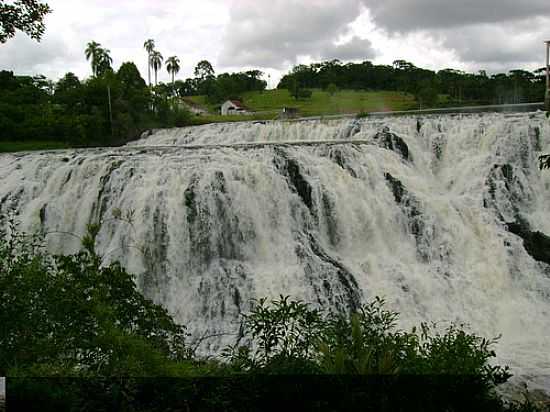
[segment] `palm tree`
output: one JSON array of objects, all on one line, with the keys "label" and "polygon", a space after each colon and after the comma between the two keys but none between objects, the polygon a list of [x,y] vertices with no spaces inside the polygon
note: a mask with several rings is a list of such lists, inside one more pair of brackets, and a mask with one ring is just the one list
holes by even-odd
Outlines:
[{"label": "palm tree", "polygon": [[107,70],[111,69],[111,66],[113,61],[111,56],[110,55],[110,50],[101,48],[99,51],[99,55],[98,57],[99,61],[98,63],[97,74],[99,75],[104,74]]},{"label": "palm tree", "polygon": [[166,61],[166,67],[169,74],[171,74],[172,78],[172,85],[174,85],[175,80],[175,76],[180,70],[180,61],[178,57],[176,56],[171,56],[173,57],[169,57]]},{"label": "palm tree", "polygon": [[100,58],[102,49],[100,44],[94,41],[92,41],[87,44],[87,48],[85,50],[85,55],[87,60],[91,60],[91,64],[93,75],[96,76],[99,68],[100,62]]},{"label": "palm tree", "polygon": [[144,43],[144,47],[148,54],[148,74],[149,86],[151,86],[151,67],[152,65],[151,60],[151,56],[155,48],[155,42],[153,39],[149,39]]},{"label": "palm tree", "polygon": [[155,75],[155,85],[157,85],[157,78],[158,70],[162,67],[163,57],[161,53],[157,51],[152,51],[151,56],[150,54],[151,67],[153,68]]}]

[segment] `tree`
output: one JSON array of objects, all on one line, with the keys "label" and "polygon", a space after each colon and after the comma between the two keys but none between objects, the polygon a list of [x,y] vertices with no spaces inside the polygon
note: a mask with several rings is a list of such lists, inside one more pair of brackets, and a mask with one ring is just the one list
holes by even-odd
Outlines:
[{"label": "tree", "polygon": [[111,66],[113,61],[110,55],[110,50],[101,48],[99,54],[98,58],[98,62],[97,75],[100,76],[104,74],[108,71],[112,70]]},{"label": "tree", "polygon": [[91,65],[93,76],[97,76],[98,72],[101,62],[102,49],[100,44],[94,41],[90,41],[87,45],[85,52],[86,59],[91,61]]},{"label": "tree", "polygon": [[15,35],[16,30],[22,31],[39,42],[45,30],[44,17],[51,12],[51,8],[45,3],[35,0],[17,0],[10,4],[5,4],[5,1],[0,2],[0,43],[5,43],[7,40]]},{"label": "tree", "polygon": [[304,89],[300,83],[296,78],[297,77],[292,77],[289,82],[288,85],[288,89],[291,96],[295,98],[296,101],[300,98],[305,98],[303,99],[310,98],[312,95],[312,91],[307,89]]},{"label": "tree", "polygon": [[117,78],[120,82],[122,86],[123,90],[128,90],[133,89],[142,90],[146,88],[147,86],[138,69],[136,65],[132,62],[125,62],[119,67],[117,74]]},{"label": "tree", "polygon": [[158,76],[158,70],[162,67],[163,57],[161,53],[157,51],[153,50],[150,56],[151,66],[153,68],[155,75],[155,85],[157,85],[158,81],[157,74]]},{"label": "tree", "polygon": [[424,108],[433,107],[437,104],[438,100],[438,93],[436,88],[431,84],[427,81],[422,81],[424,82],[420,82],[418,91],[416,94],[416,98],[420,105],[420,108]]},{"label": "tree", "polygon": [[333,83],[330,83],[327,87],[327,91],[331,97],[332,96],[338,91],[338,90],[337,86]]},{"label": "tree", "polygon": [[151,60],[151,55],[153,52],[155,48],[155,42],[153,39],[149,39],[144,43],[144,47],[148,54],[148,82],[150,87],[151,85],[151,65],[152,67]]},{"label": "tree", "polygon": [[179,72],[180,68],[180,61],[178,57],[176,56],[172,56],[167,59],[166,63],[166,67],[169,74],[171,74],[172,78],[172,86],[174,86],[175,80],[175,75]]},{"label": "tree", "polygon": [[209,78],[213,78],[215,73],[211,63],[206,60],[201,60],[197,65],[194,70],[194,75],[202,81],[203,81]]},{"label": "tree", "polygon": [[69,72],[62,78],[58,81],[55,87],[54,100],[58,104],[63,104],[69,110],[73,111],[77,109],[82,99],[81,92],[82,86],[77,76],[73,73]]}]

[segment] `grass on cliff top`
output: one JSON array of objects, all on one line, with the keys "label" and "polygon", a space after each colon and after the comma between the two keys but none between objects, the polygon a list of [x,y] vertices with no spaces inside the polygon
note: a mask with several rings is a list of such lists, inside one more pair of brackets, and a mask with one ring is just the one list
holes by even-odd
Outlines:
[{"label": "grass on cliff top", "polygon": [[[318,89],[314,89],[311,98],[295,100],[286,89],[274,89],[261,92],[247,92],[242,95],[244,105],[257,112],[272,112],[256,114],[264,119],[273,118],[284,107],[294,107],[299,109],[301,116],[307,116],[354,113],[381,111],[410,110],[418,107],[412,95],[400,92],[390,91],[374,91],[340,90],[331,96],[328,92]],[[194,96],[190,98],[197,103],[206,106],[214,114],[216,105],[207,105],[204,96]],[[235,117],[239,120],[251,120],[246,116],[230,116]],[[218,116],[225,121],[231,121],[228,116]]]}]

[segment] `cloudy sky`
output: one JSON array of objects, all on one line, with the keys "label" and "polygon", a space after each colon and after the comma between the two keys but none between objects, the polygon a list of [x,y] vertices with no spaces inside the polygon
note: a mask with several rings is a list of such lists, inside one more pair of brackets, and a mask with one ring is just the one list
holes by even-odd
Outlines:
[{"label": "cloudy sky", "polygon": [[[177,54],[183,62],[179,78],[191,77],[194,66],[201,59],[209,59],[217,72],[259,68],[270,75],[270,87],[294,64],[336,58],[346,61],[362,61],[367,59],[380,64],[389,64],[396,59],[406,59],[421,67],[436,69],[451,67],[471,71],[483,69],[493,72],[519,68],[536,69],[544,64],[544,40],[550,40],[550,0],[154,0],[47,0],[54,12],[47,18],[47,33],[39,44],[20,34],[0,46],[0,68],[23,74],[41,73],[56,80],[69,70],[82,77],[90,76],[90,68],[84,57],[84,49],[87,42],[94,40],[111,50],[115,68],[128,59],[135,62],[145,78],[147,74],[146,56],[142,43],[149,38],[155,39],[158,50],[166,57]],[[158,78],[168,81],[168,75],[164,70]]]}]

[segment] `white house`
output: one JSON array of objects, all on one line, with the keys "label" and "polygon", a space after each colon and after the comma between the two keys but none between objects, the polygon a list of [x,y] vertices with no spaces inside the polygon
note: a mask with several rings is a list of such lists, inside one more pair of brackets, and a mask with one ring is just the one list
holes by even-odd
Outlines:
[{"label": "white house", "polygon": [[237,100],[228,100],[221,105],[221,115],[243,115],[252,113],[239,101]]}]

